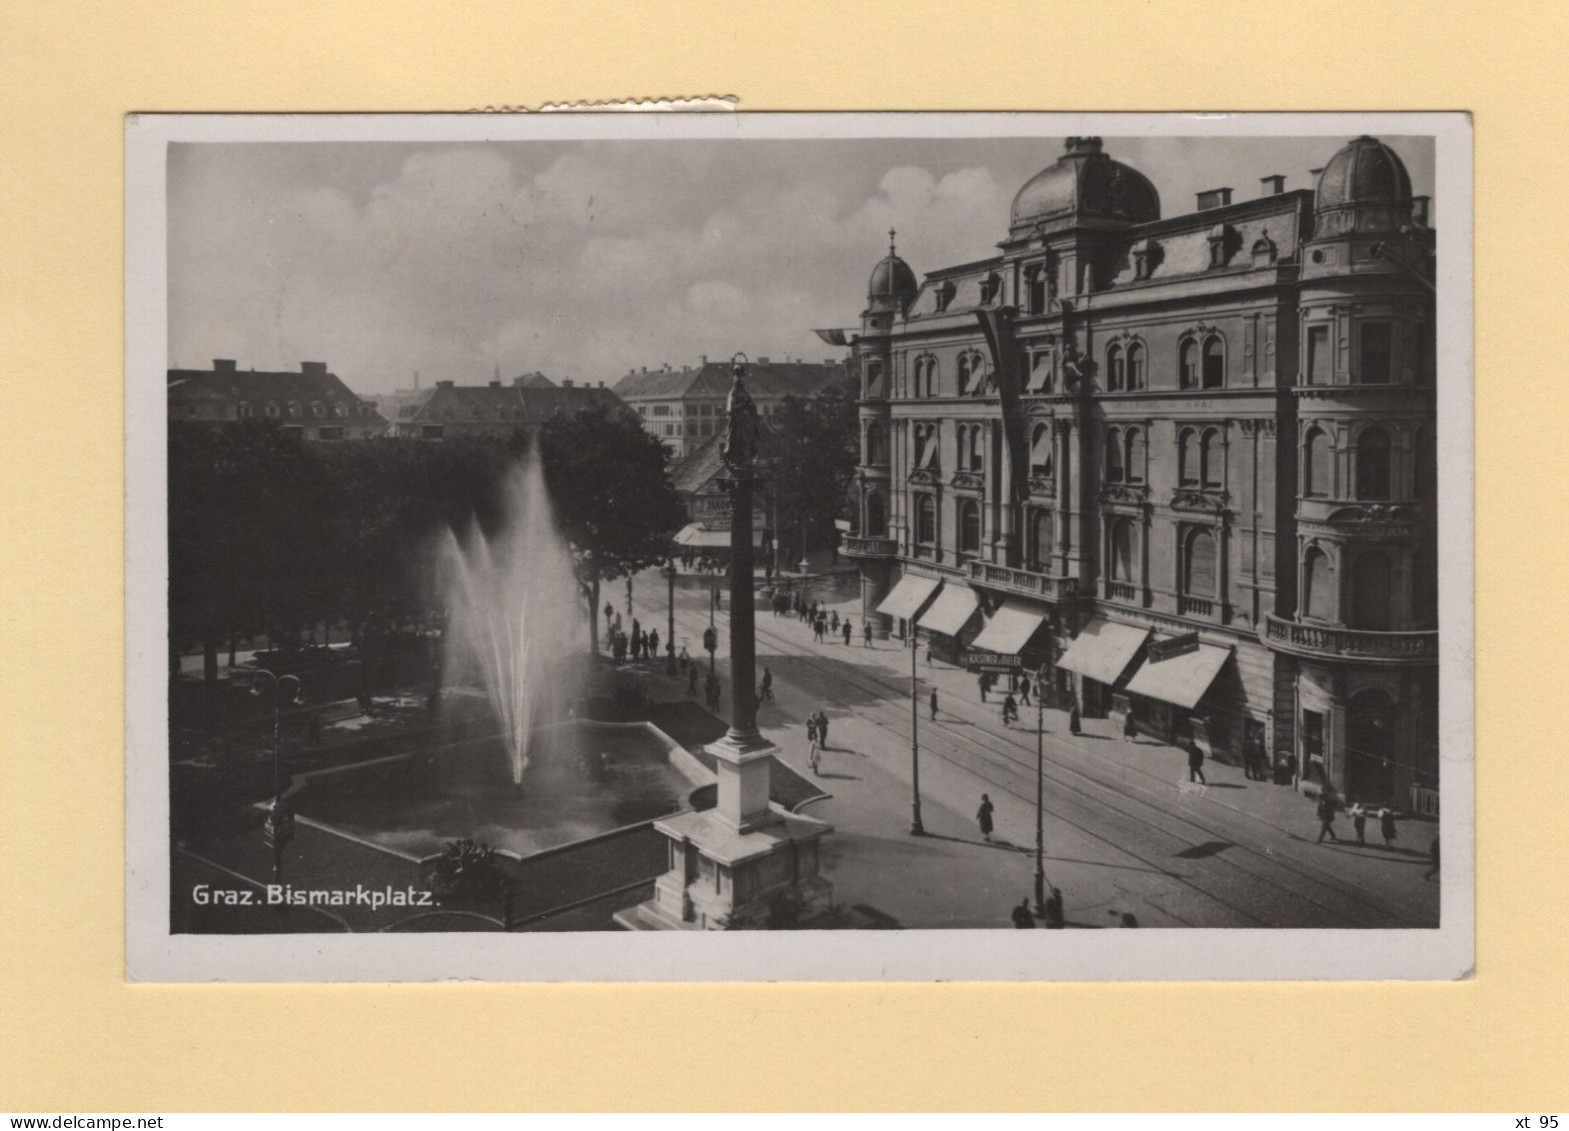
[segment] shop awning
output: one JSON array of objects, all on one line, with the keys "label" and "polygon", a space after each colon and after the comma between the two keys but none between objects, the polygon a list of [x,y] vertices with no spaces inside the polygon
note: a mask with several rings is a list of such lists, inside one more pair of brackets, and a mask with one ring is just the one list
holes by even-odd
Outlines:
[{"label": "shop awning", "polygon": [[1231,654],[1229,649],[1200,644],[1196,650],[1158,662],[1145,661],[1131,679],[1126,690],[1130,693],[1157,699],[1187,709],[1194,708],[1202,698]]},{"label": "shop awning", "polygon": [[[678,546],[700,548],[729,548],[731,544],[731,532],[727,529],[714,530],[695,523],[686,526],[676,534],[674,541]],[[763,529],[753,529],[753,547],[761,547],[763,539]]]},{"label": "shop awning", "polygon": [[1023,602],[1008,597],[996,611],[970,645],[974,649],[1011,655],[1019,654],[1046,618],[1044,613],[1035,611]]},{"label": "shop awning", "polygon": [[877,608],[877,613],[902,619],[913,619],[937,591],[941,580],[907,573]]},{"label": "shop awning", "polygon": [[1089,622],[1074,639],[1058,662],[1059,667],[1074,671],[1109,685],[1114,684],[1134,658],[1149,634],[1149,629],[1111,623],[1101,618]]},{"label": "shop awning", "polygon": [[917,623],[922,629],[950,636],[958,636],[979,607],[979,598],[973,589],[961,582],[947,581],[935,601],[917,618]]}]

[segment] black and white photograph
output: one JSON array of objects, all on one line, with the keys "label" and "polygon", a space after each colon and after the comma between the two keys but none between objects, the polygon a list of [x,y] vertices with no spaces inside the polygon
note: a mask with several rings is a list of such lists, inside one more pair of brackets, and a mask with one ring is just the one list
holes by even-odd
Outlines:
[{"label": "black and white photograph", "polygon": [[154,981],[1456,978],[1472,966],[1471,133],[1462,115],[742,114],[723,112],[355,117],[140,116],[127,123],[128,942],[131,978]]}]

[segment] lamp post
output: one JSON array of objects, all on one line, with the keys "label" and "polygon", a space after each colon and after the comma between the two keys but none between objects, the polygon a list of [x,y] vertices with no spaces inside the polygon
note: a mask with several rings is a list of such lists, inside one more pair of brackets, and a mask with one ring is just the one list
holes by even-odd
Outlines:
[{"label": "lamp post", "polygon": [[912,764],[912,818],[910,830],[911,835],[918,836],[925,835],[921,812],[918,746],[918,723],[919,703],[917,669],[918,634],[912,630],[910,637],[911,713],[912,727],[911,742]]},{"label": "lamp post", "polygon": [[633,576],[629,573],[626,579],[626,598],[627,618],[628,624],[633,618]]},{"label": "lamp post", "polygon": [[[273,694],[273,799],[271,809],[264,825],[264,838],[273,851],[273,878],[275,883],[282,883],[284,847],[293,839],[294,826],[293,813],[283,804],[281,774],[281,698],[283,684],[293,682],[295,690],[290,702],[294,704],[303,703],[303,686],[299,677],[292,675],[279,676],[269,670],[260,669],[254,674],[271,679]],[[263,691],[259,679],[252,684],[251,693],[260,697]]]},{"label": "lamp post", "polygon": [[1044,861],[1043,808],[1044,697],[1046,666],[1042,665],[1037,674],[1037,714],[1036,830],[1034,884],[1034,911],[1037,917],[1045,917],[1046,911]]},{"label": "lamp post", "polygon": [[667,563],[666,574],[668,585],[667,653],[666,674],[672,675],[676,674],[677,668],[674,643],[674,593],[676,573],[675,563],[672,557]]}]

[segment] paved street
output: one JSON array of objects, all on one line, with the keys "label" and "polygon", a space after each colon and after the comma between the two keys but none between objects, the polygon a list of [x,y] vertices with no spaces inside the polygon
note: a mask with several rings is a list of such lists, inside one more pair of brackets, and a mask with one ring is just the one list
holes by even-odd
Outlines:
[{"label": "paved street", "polygon": [[[761,709],[759,724],[793,769],[810,776],[803,719],[822,707],[832,719],[820,783],[830,796],[803,809],[837,826],[827,856],[839,903],[864,905],[908,927],[1001,925],[1032,884],[1035,831],[1036,711],[1022,708],[1019,723],[1003,728],[998,695],[982,706],[974,676],[948,665],[917,662],[923,839],[910,837],[910,655],[897,641],[816,644],[806,624],[758,610],[758,664],[773,671],[776,700]],[[1404,822],[1395,846],[1317,843],[1312,803],[1285,786],[1247,781],[1239,768],[1207,762],[1208,787],[1188,786],[1184,753],[1146,738],[1126,742],[1109,720],[1085,720],[1083,736],[1068,736],[1064,713],[1047,710],[1044,743],[1045,870],[1048,882],[1062,889],[1068,921],[1081,926],[1113,926],[1119,913],[1133,912],[1141,926],[1390,927],[1437,925],[1438,883],[1423,878],[1436,823]],[[699,644],[709,616],[706,592],[676,593],[677,642],[706,663]],[[636,614],[648,625],[666,628],[665,586],[649,573],[636,582]],[[996,805],[994,844],[985,844],[973,819],[983,791]],[[720,675],[728,620],[719,613]],[[933,687],[939,694],[939,717],[931,721],[928,700]],[[1336,822],[1342,838],[1354,837],[1348,819]],[[858,602],[844,602],[840,614],[857,612]]]}]

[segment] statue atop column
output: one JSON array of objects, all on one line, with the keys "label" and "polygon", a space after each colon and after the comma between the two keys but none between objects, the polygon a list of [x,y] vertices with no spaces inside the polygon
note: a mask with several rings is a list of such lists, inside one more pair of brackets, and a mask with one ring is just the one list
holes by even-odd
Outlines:
[{"label": "statue atop column", "polygon": [[727,401],[728,428],[723,450],[723,459],[729,469],[738,473],[751,469],[755,462],[758,447],[759,417],[757,407],[743,384],[747,366],[743,355],[738,355],[739,360],[734,360],[732,366],[733,383]]}]

